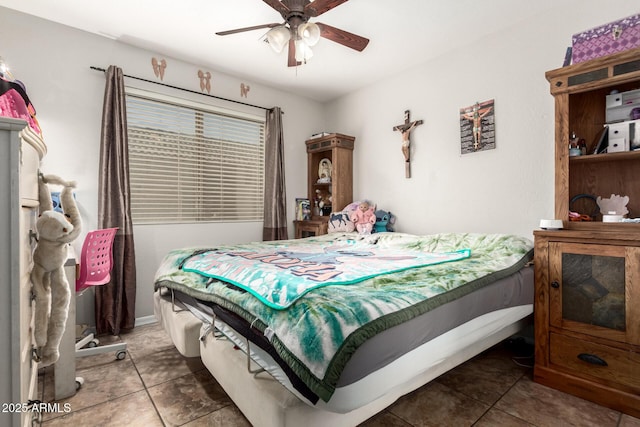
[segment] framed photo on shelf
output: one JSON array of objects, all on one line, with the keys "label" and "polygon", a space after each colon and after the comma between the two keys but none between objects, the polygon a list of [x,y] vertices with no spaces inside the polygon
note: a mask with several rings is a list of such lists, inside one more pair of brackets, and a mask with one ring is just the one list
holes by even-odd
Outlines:
[{"label": "framed photo on shelf", "polygon": [[608,132],[609,128],[606,124],[601,131],[597,134],[593,144],[592,145],[593,147],[592,154],[599,154],[605,152],[608,146]]},{"label": "framed photo on shelf", "polygon": [[295,213],[295,220],[311,220],[311,207],[309,199],[305,198],[296,198]]}]

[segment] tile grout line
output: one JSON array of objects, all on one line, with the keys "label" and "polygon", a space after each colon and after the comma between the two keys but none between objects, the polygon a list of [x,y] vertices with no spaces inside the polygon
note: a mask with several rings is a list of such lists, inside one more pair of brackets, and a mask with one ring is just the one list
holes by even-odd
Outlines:
[{"label": "tile grout line", "polygon": [[158,409],[158,408],[149,391],[148,387],[146,383],[143,379],[136,364],[135,360],[132,355],[129,349],[127,352],[135,370],[140,380],[143,385],[145,392],[150,400],[155,411],[163,426],[166,427],[166,424]]},{"label": "tile grout line", "polygon": [[[498,402],[515,387],[515,386],[528,372],[523,372],[507,389],[504,393],[501,394],[499,398],[494,401],[471,425],[471,427],[475,426],[487,413],[493,409]],[[446,385],[441,383],[441,385],[461,394],[481,404],[485,404],[485,402],[467,394],[461,391],[456,390]],[[531,424],[530,422],[507,412],[496,407],[496,410],[503,412],[526,423]],[[517,363],[513,362],[519,366]]]},{"label": "tile grout line", "polygon": [[[491,406],[483,415],[483,416],[490,410],[495,407],[495,405],[503,399],[516,385],[519,382],[528,374],[525,370],[508,388]],[[496,409],[509,415],[528,424],[533,424],[526,420],[521,418],[503,410],[496,408]],[[515,362],[511,357],[511,361],[518,366],[522,366]],[[473,424],[475,424],[483,417],[481,417]]]},{"label": "tile grout line", "polygon": [[[206,367],[194,372],[188,373],[180,377],[173,378],[160,383],[149,386],[147,384],[142,377],[138,368],[135,361],[135,358],[131,356],[130,350],[128,348],[127,352],[134,368],[140,380],[143,385],[144,389],[156,412],[163,426],[168,427],[160,413],[158,408],[154,400],[149,391],[149,388],[159,386],[183,377],[194,374],[194,373],[204,371],[208,371]],[[212,413],[232,405],[233,403],[231,400],[230,403],[219,408],[196,419],[204,418]],[[186,422],[189,423],[195,420],[190,420]]]}]

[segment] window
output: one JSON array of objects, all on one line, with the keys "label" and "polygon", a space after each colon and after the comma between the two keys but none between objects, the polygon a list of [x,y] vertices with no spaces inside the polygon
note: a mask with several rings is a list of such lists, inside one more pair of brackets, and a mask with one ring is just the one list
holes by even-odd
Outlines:
[{"label": "window", "polygon": [[258,221],[263,219],[264,159],[264,118],[235,113],[199,104],[132,89],[127,89],[126,103],[127,113],[132,218],[134,223],[180,223]]}]

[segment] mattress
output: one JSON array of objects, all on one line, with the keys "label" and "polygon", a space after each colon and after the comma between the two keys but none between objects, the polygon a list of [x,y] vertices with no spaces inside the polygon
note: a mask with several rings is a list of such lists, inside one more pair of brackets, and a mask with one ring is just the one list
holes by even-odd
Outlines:
[{"label": "mattress", "polygon": [[[533,269],[525,266],[532,257],[532,242],[516,236],[465,234],[443,234],[428,236],[414,236],[397,233],[382,233],[365,242],[385,249],[399,247],[416,251],[470,251],[469,259],[388,274],[345,286],[318,287],[283,309],[273,309],[274,301],[265,305],[252,291],[235,286],[215,277],[183,270],[191,258],[213,250],[194,248],[172,251],[158,270],[155,284],[157,292],[156,314],[183,353],[194,356],[198,352],[193,348],[199,316],[206,323],[216,316],[216,328],[238,347],[243,349],[291,394],[308,406],[334,413],[350,413],[386,398],[395,389],[405,392],[416,376],[424,380],[440,371],[434,367],[449,368],[493,344],[522,319],[532,312],[533,294]],[[278,247],[278,254],[300,254],[303,241],[311,241],[322,248],[351,240],[353,235],[333,235],[293,241],[260,243],[228,248],[234,256],[282,259],[262,252],[245,256],[247,247],[260,249]],[[170,295],[179,296],[181,292],[194,299],[189,305],[192,311],[176,309],[176,303],[162,302],[159,293],[164,289],[170,289]],[[207,337],[200,342],[200,355],[205,363],[209,355],[204,353],[202,343],[211,339]],[[442,337],[452,337],[453,346],[449,348],[441,344]],[[173,317],[182,317],[186,327],[175,326]],[[439,355],[434,361],[428,354]],[[363,247],[357,243],[360,254]]]}]

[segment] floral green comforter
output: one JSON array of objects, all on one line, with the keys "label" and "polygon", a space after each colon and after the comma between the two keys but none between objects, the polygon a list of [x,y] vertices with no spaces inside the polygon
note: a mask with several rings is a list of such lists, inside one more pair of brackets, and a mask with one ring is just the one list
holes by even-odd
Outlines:
[{"label": "floral green comforter", "polygon": [[[331,397],[344,366],[358,347],[371,336],[415,317],[519,270],[533,258],[533,246],[530,240],[519,236],[495,234],[449,233],[420,236],[398,233],[381,233],[368,236],[337,233],[304,239],[219,246],[208,248],[191,248],[174,250],[168,253],[156,273],[155,286],[175,289],[202,300],[211,301],[238,314],[265,333],[278,353],[301,379],[321,398],[326,401]],[[293,249],[297,246],[314,242],[320,245],[330,245],[352,239],[361,239],[384,248],[400,247],[406,249],[428,252],[449,252],[471,248],[471,257],[456,262],[432,265],[380,276],[355,284],[321,287],[309,293],[285,310],[275,310],[262,303],[252,295],[214,279],[181,270],[182,264],[200,250],[241,250],[272,247]]]}]

